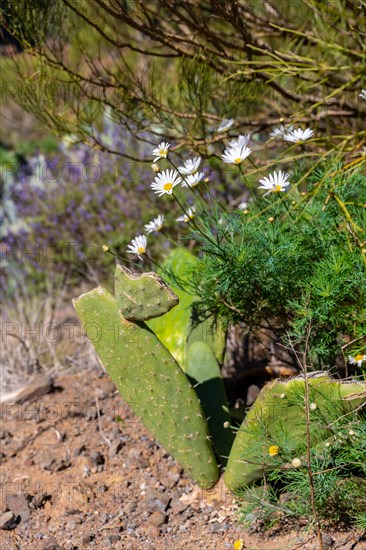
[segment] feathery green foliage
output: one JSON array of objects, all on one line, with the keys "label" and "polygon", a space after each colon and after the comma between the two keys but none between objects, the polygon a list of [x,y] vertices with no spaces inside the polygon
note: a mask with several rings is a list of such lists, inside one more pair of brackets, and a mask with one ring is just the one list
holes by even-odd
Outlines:
[{"label": "feathery green foliage", "polygon": [[211,219],[206,216],[206,236],[201,233],[195,236],[202,244],[203,253],[194,278],[194,285],[201,300],[196,307],[201,314],[209,312],[229,323],[243,322],[249,332],[265,326],[273,331],[275,336],[287,344],[304,346],[307,333],[310,326],[309,346],[312,359],[319,366],[333,362],[343,343],[358,339],[357,347],[366,345],[362,340],[366,333],[366,258],[365,243],[366,221],[366,178],[362,172],[345,170],[339,165],[328,165],[314,171],[300,187],[293,187],[290,193],[283,194],[277,199],[272,195],[255,199],[248,207],[247,213],[239,212],[224,215],[221,223],[210,230]]}]

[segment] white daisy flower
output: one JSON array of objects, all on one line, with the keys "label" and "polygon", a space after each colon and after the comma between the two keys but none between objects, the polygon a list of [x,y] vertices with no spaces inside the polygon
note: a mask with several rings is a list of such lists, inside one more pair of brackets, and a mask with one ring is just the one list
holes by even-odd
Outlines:
[{"label": "white daisy flower", "polygon": [[216,130],[218,133],[223,132],[225,132],[231,128],[235,121],[234,119],[224,119],[218,126],[216,129]]},{"label": "white daisy flower", "polygon": [[202,172],[197,172],[197,173],[190,175],[186,176],[184,180],[182,182],[182,187],[194,187],[198,185],[206,175]]},{"label": "white daisy flower", "polygon": [[201,157],[196,157],[192,159],[187,159],[184,163],[184,165],[178,167],[178,171],[183,175],[193,175],[198,169],[201,162]]},{"label": "white daisy flower", "polygon": [[158,215],[157,217],[144,226],[147,233],[148,234],[152,233],[153,232],[158,232],[162,229],[164,222],[164,215]]},{"label": "white daisy flower", "polygon": [[147,239],[145,235],[139,235],[130,242],[132,243],[127,246],[127,252],[136,255],[141,259],[141,255],[145,253],[146,252],[147,244]]},{"label": "white daisy flower", "polygon": [[177,171],[172,169],[173,170],[166,170],[156,176],[154,181],[151,185],[152,189],[161,196],[165,194],[173,194],[173,188],[181,182],[182,180]]},{"label": "white daisy flower", "polygon": [[288,127],[283,126],[285,125],[280,125],[280,126],[276,128],[269,134],[270,136],[275,138],[279,138],[283,139],[286,134],[293,131],[294,127],[293,125],[289,125]]},{"label": "white daisy flower", "polygon": [[163,158],[167,158],[170,145],[169,143],[165,142],[161,142],[158,146],[158,147],[154,149],[152,153],[155,158],[154,158],[153,162],[156,163],[159,159]]},{"label": "white daisy flower", "polygon": [[265,189],[269,192],[277,193],[280,192],[285,191],[285,187],[289,185],[289,181],[287,181],[290,175],[281,171],[274,172],[267,177],[259,180],[262,185],[259,186],[260,189]]},{"label": "white daisy flower", "polygon": [[366,355],[359,354],[355,356],[349,356],[348,358],[348,362],[351,364],[357,364],[358,367],[361,367],[363,362],[366,362]]},{"label": "white daisy flower", "polygon": [[305,141],[312,137],[314,133],[314,131],[308,128],[304,129],[306,130],[299,129],[295,129],[289,132],[286,132],[283,138],[285,141],[297,143]]},{"label": "white daisy flower", "polygon": [[190,208],[189,207],[186,213],[182,216],[179,217],[175,220],[178,222],[183,222],[187,223],[188,222],[195,217],[196,207],[194,206]]},{"label": "white daisy flower", "polygon": [[359,95],[359,97],[365,100],[366,100],[366,89],[363,89]]},{"label": "white daisy flower", "polygon": [[251,149],[244,145],[245,146],[230,147],[225,149],[223,156],[222,154],[222,159],[224,163],[240,165],[251,153]]},{"label": "white daisy flower", "polygon": [[250,140],[250,135],[248,134],[244,135],[239,135],[237,138],[230,141],[229,144],[230,147],[240,147],[247,146]]}]

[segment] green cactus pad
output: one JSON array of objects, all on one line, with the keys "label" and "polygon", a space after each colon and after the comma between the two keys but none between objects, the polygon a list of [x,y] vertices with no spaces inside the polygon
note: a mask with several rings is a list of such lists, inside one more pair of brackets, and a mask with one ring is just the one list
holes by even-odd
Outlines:
[{"label": "green cactus pad", "polygon": [[165,283],[158,275],[153,272],[149,272],[140,274],[135,274],[123,266],[117,264],[115,274],[115,295],[120,311],[125,319],[132,321],[143,321],[163,315],[168,312],[179,303],[179,298]]},{"label": "green cactus pad", "polygon": [[[214,350],[217,360],[222,363],[225,350],[226,338],[226,333],[222,326],[218,326],[214,324],[212,318],[206,320],[198,324],[192,329],[192,304],[198,297],[179,288],[172,283],[170,285],[179,298],[179,305],[166,315],[149,321],[148,325],[158,337],[162,343],[166,346],[183,370],[186,370],[186,361],[187,341],[189,345],[196,341],[204,341]],[[170,253],[163,265],[164,270],[170,270],[181,282],[186,282],[190,273],[196,268],[197,260],[188,250],[181,248],[177,248]]]},{"label": "green cactus pad", "polygon": [[227,461],[234,439],[232,431],[226,425],[230,425],[230,419],[224,385],[221,375],[220,368],[213,351],[205,342],[195,342],[189,348],[187,354],[186,373],[195,389],[204,410],[212,440],[213,446],[223,465],[226,465]]},{"label": "green cactus pad", "polygon": [[[303,378],[296,378],[285,382],[277,380],[266,385],[249,411],[238,432],[231,451],[224,477],[225,483],[229,489],[235,492],[255,481],[262,478],[263,473],[270,471],[281,456],[281,444],[297,456],[301,455],[306,448],[306,425],[304,401],[305,391],[305,383]],[[314,446],[327,439],[332,433],[331,426],[338,416],[341,409],[343,415],[353,410],[365,400],[365,383],[337,381],[324,374],[309,378],[309,402],[316,404],[315,410],[311,414],[314,421],[311,425],[311,442]],[[278,456],[270,456],[269,450],[271,446],[278,447]],[[347,400],[347,396],[352,396],[352,400]],[[361,398],[356,398],[357,393]]]},{"label": "green cactus pad", "polygon": [[144,323],[133,323],[123,318],[114,297],[104,289],[99,287],[73,301],[76,311],[84,326],[87,335],[92,342],[99,357],[122,397],[140,418],[153,437],[181,464],[196,483],[204,488],[211,488],[218,480],[218,470],[216,461],[208,435],[207,423],[196,394],[185,375],[169,352]]},{"label": "green cactus pad", "polygon": [[[150,320],[148,325],[154,332],[162,343],[170,352],[182,368],[185,369],[186,344],[191,325],[191,307],[194,300],[195,296],[186,292],[170,283],[170,285],[179,298],[179,305],[162,317]],[[188,250],[181,248],[177,248],[171,253],[163,264],[164,269],[170,270],[183,281],[185,281],[190,270],[192,270],[196,264],[196,259]]]}]

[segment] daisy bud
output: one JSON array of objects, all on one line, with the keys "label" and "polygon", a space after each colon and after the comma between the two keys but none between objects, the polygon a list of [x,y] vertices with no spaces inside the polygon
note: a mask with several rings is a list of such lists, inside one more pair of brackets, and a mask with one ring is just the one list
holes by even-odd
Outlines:
[{"label": "daisy bud", "polygon": [[294,458],[291,462],[291,463],[294,468],[298,468],[301,467],[302,463],[302,461],[298,458]]}]

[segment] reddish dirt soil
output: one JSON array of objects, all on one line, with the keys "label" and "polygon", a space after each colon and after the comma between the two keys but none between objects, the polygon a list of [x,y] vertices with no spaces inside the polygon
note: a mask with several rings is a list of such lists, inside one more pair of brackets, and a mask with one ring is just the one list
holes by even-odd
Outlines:
[{"label": "reddish dirt soil", "polygon": [[[155,550],[194,549],[217,550],[232,549],[234,541],[242,539],[244,549],[315,549],[319,546],[314,535],[300,530],[260,532],[244,530],[238,521],[233,497],[221,484],[214,490],[207,492],[200,489],[185,475],[179,465],[155,442],[117,394],[114,385],[100,368],[68,370],[56,378],[53,392],[40,398],[36,402],[19,404],[9,403],[2,405],[1,452],[1,474],[0,515],[10,510],[16,519],[11,528],[0,531],[1,548],[9,550],[74,550],[86,548],[136,550]],[[365,550],[366,540],[359,531],[328,532],[324,537],[324,549]]]}]

